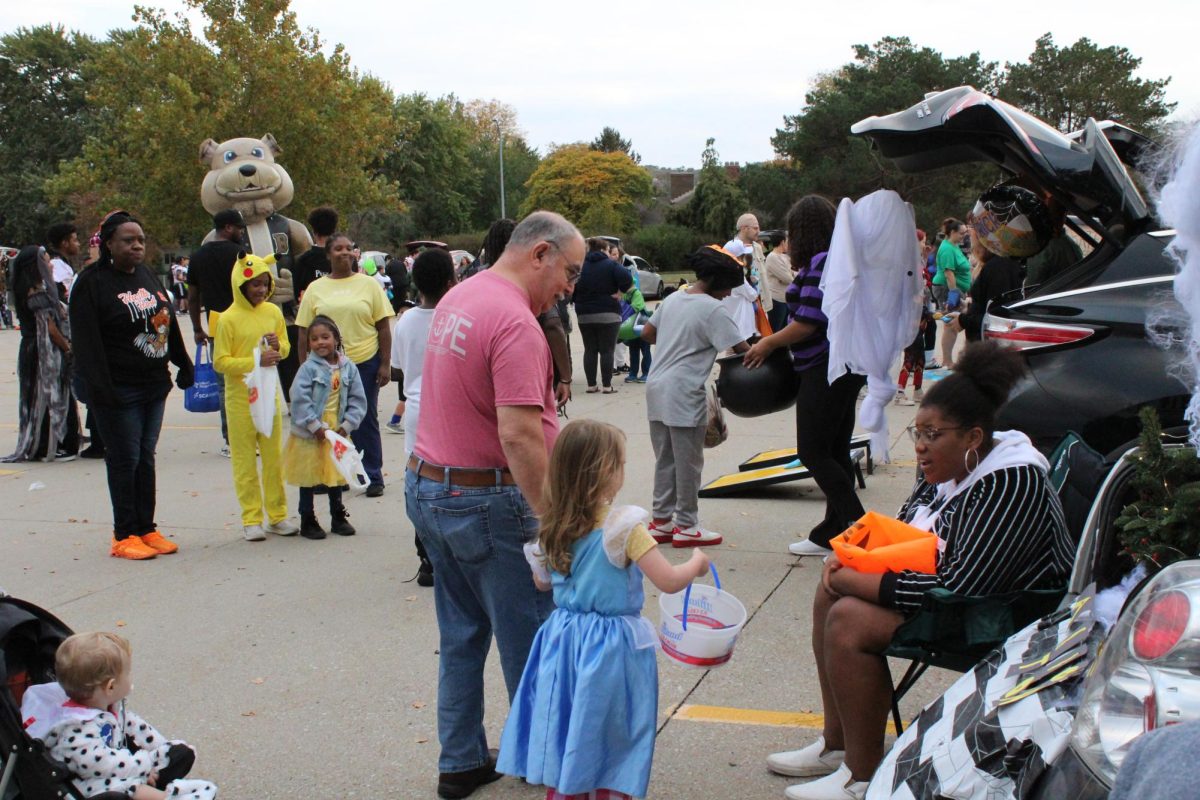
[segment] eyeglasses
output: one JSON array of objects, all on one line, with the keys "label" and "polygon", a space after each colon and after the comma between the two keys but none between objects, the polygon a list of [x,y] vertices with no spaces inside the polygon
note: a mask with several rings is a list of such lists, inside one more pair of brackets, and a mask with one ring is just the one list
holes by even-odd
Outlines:
[{"label": "eyeglasses", "polygon": [[923,440],[926,444],[933,445],[943,433],[950,430],[964,430],[963,426],[949,426],[942,428],[936,428],[930,427],[924,428],[920,428],[915,425],[910,425],[906,429],[910,437],[915,444],[919,444]]},{"label": "eyeglasses", "polygon": [[583,268],[581,264],[571,264],[566,257],[557,243],[552,241],[545,242],[554,248],[563,258],[568,284],[574,286],[580,280]]}]

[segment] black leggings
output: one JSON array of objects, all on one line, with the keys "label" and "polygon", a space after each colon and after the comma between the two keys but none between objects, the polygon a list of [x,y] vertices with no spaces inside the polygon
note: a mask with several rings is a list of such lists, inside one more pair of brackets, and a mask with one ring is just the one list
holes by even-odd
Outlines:
[{"label": "black leggings", "polygon": [[299,513],[303,516],[310,516],[315,515],[314,496],[317,492],[328,494],[331,514],[336,514],[344,509],[342,496],[344,488],[340,487],[299,487]]},{"label": "black leggings", "polygon": [[579,322],[579,328],[584,344],[584,359],[583,363],[585,376],[588,387],[596,387],[596,363],[598,358],[602,383],[604,387],[610,387],[613,373],[614,351],[617,341],[620,323],[590,323]]},{"label": "black leggings", "polygon": [[800,373],[800,384],[796,406],[797,454],[826,497],[826,517],[808,533],[811,542],[827,548],[831,539],[864,514],[864,509],[857,497],[853,465],[849,455],[849,446],[854,427],[857,395],[865,382],[864,376],[847,373],[830,385],[827,381],[827,363],[822,363]]}]

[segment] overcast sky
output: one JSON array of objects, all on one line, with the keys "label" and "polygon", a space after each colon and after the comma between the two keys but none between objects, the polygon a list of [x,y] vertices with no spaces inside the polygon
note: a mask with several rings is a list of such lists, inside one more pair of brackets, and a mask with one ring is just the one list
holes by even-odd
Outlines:
[{"label": "overcast sky", "polygon": [[[1122,45],[1144,60],[1138,76],[1153,79],[1171,76],[1167,98],[1178,103],[1177,118],[1200,118],[1200,73],[1191,62],[1197,47],[1194,1],[1158,0],[1152,4],[1154,22],[1131,20],[1129,0],[986,3],[863,1],[813,4],[786,0],[719,2],[712,0],[609,0],[602,4],[536,2],[532,0],[446,0],[418,3],[369,0],[292,0],[301,26],[316,28],[327,44],[343,42],[356,68],[380,77],[399,93],[455,94],[463,99],[496,99],[516,107],[519,123],[533,146],[594,139],[605,125],[616,127],[650,165],[697,167],[706,137],[714,137],[723,161],[753,162],[773,158],[770,138],[785,116],[798,112],[813,77],[852,60],[852,44],[874,42],[886,35],[904,35],[951,58],[978,50],[986,60],[1025,61],[1041,33],[1051,32],[1061,47],[1085,35],[1102,46]],[[1,31],[53,21],[101,37],[111,28],[131,26],[131,0],[5,0]],[[142,0],[173,13],[183,6],[178,0]]]}]

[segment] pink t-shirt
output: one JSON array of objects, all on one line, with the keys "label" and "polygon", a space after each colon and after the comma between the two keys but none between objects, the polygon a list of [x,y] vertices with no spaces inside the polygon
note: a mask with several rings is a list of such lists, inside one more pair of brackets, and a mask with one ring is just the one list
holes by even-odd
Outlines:
[{"label": "pink t-shirt", "polygon": [[552,447],[558,432],[551,357],[546,339],[529,305],[529,298],[521,288],[487,270],[454,287],[438,303],[429,330],[422,373],[421,414],[414,453],[432,464],[454,467],[508,467],[499,439],[496,408],[500,406],[539,406],[547,453]]}]

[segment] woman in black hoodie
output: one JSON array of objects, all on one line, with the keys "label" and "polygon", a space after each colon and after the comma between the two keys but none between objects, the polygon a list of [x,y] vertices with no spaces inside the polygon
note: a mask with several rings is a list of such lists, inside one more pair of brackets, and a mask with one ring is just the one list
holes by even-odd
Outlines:
[{"label": "woman in black hoodie", "polygon": [[587,392],[594,393],[600,390],[596,382],[596,364],[599,359],[600,373],[604,393],[613,393],[617,390],[612,386],[613,356],[621,321],[620,298],[632,285],[632,277],[627,270],[607,256],[609,242],[599,237],[588,240],[589,252],[585,258],[582,273],[572,295],[584,347],[584,371],[588,386]]}]

